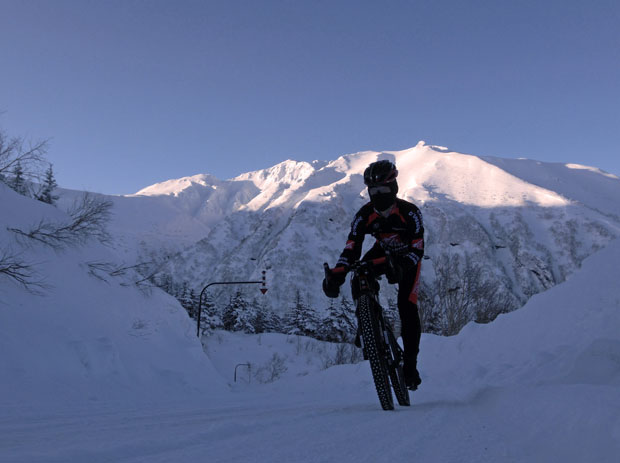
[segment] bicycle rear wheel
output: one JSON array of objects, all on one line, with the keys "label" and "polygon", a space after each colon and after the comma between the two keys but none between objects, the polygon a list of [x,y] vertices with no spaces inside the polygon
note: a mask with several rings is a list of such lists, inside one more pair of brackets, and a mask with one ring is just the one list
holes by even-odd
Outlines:
[{"label": "bicycle rear wheel", "polygon": [[373,302],[368,295],[361,295],[358,304],[358,314],[362,337],[365,351],[370,363],[373,379],[380,403],[384,410],[394,410],[393,398],[388,377],[388,369],[385,361],[384,344],[382,340],[382,335],[377,318],[373,313]]}]

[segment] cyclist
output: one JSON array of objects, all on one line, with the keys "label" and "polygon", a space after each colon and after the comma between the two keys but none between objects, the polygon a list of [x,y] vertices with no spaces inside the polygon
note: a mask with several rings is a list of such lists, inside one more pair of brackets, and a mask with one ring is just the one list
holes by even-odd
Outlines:
[{"label": "cyclist", "polygon": [[366,234],[372,234],[376,240],[373,246],[364,256],[362,260],[370,260],[384,256],[388,253],[394,265],[391,272],[387,266],[378,269],[379,274],[385,273],[390,284],[398,283],[398,308],[401,321],[401,333],[404,350],[404,371],[407,387],[415,391],[421,382],[417,367],[417,358],[421,334],[421,329],[417,303],[418,297],[418,286],[421,264],[424,252],[424,232],[421,212],[414,204],[396,197],[398,191],[396,166],[388,160],[381,160],[370,164],[364,171],[364,182],[368,189],[370,202],[364,205],[355,215],[345,247],[336,265],[345,268],[345,272],[331,274],[329,278],[323,281],[323,290],[327,297],[338,298],[340,286],[345,282],[347,268],[361,256],[363,240]]}]

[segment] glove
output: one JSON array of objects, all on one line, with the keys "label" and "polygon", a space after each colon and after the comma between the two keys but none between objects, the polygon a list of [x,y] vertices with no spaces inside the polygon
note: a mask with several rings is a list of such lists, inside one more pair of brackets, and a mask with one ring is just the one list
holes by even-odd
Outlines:
[{"label": "glove", "polygon": [[390,262],[387,266],[385,274],[389,284],[395,284],[400,283],[403,277],[403,270],[401,266],[394,263],[395,262]]},{"label": "glove", "polygon": [[329,282],[328,280],[324,278],[322,284],[323,291],[326,296],[330,298],[337,298],[339,295],[339,288],[340,286]]},{"label": "glove", "polygon": [[336,268],[340,267],[345,269],[345,271],[335,273],[330,271],[328,277],[324,278],[322,285],[323,291],[327,297],[333,298],[337,298],[339,295],[339,288],[344,282],[346,278],[346,266],[342,265],[336,265]]}]

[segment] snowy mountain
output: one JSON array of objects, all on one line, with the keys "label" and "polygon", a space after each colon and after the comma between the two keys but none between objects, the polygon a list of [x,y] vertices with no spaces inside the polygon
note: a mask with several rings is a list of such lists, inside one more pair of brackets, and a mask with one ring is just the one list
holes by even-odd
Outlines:
[{"label": "snowy mountain", "polygon": [[[209,175],[196,175],[196,176],[165,182],[146,188],[135,195],[119,196],[104,196],[114,204],[112,221],[109,228],[115,237],[118,250],[123,252],[128,260],[134,261],[140,251],[156,249],[161,253],[174,253],[208,235],[213,226],[256,194],[256,188],[248,183],[238,182],[234,183],[220,181]],[[59,206],[66,208],[83,192],[61,189]]]},{"label": "snowy mountain", "polygon": [[[283,313],[288,308],[297,289],[311,305],[320,310],[329,304],[319,291],[323,261],[334,263],[343,247],[353,214],[368,200],[362,178],[364,167],[378,159],[391,159],[399,169],[399,197],[415,202],[421,209],[425,220],[427,260],[423,263],[422,278],[429,292],[442,265],[477,266],[484,280],[491,282],[496,293],[504,295],[511,309],[520,306],[530,297],[563,281],[580,266],[583,259],[605,246],[620,233],[620,179],[591,167],[467,155],[420,143],[412,149],[396,152],[364,152],[343,156],[331,162],[315,161],[311,163],[291,161],[224,181],[203,174],[149,186],[130,197],[115,197],[116,219],[112,227],[126,249],[139,249],[140,259],[159,263],[161,272],[198,290],[208,282],[257,279],[265,268],[271,289],[266,296],[267,304]],[[229,289],[221,287],[215,293],[219,300],[226,301]],[[394,297],[394,288],[383,288],[383,298]],[[437,297],[429,294],[429,304]]]}]

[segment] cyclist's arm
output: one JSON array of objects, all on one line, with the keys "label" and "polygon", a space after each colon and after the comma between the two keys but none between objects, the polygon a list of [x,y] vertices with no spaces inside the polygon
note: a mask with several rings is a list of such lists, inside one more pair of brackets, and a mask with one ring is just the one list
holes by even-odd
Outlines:
[{"label": "cyclist's arm", "polygon": [[406,222],[408,230],[409,252],[404,256],[415,265],[422,260],[424,253],[424,230],[422,216],[420,210],[414,205],[406,215]]},{"label": "cyclist's arm", "polygon": [[359,259],[361,255],[363,242],[366,231],[366,220],[363,213],[363,209],[356,214],[351,226],[351,230],[348,236],[346,244],[336,265],[348,267],[354,262]]}]

